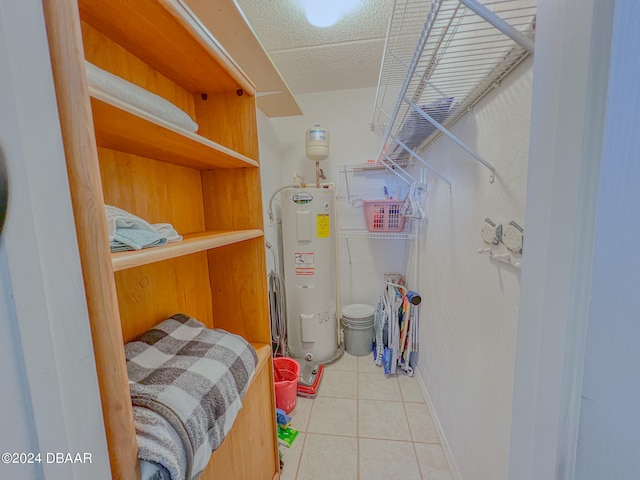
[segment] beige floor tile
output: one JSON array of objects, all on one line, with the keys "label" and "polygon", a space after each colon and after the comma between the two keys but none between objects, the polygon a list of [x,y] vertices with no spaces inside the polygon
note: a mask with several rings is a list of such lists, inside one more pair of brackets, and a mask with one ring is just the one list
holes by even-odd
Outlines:
[{"label": "beige floor tile", "polygon": [[383,376],[383,367],[375,365],[373,355],[369,353],[369,355],[361,357],[357,357],[358,369],[359,372],[375,372],[379,373]]},{"label": "beige floor tile", "polygon": [[426,404],[422,403],[404,403],[407,417],[410,421],[410,429],[413,440],[415,442],[434,444],[439,444],[440,442],[432,419],[430,415]]},{"label": "beige floor tile", "polygon": [[358,439],[356,438],[311,434],[307,434],[298,472],[298,480],[354,480],[358,478]]},{"label": "beige floor tile", "polygon": [[279,449],[282,454],[284,465],[281,477],[281,480],[295,480],[302,452],[305,439],[305,433],[300,432],[290,447],[287,447],[280,445]]},{"label": "beige floor tile", "polygon": [[358,372],[358,394],[360,399],[382,400],[389,401],[402,401],[400,390],[397,378],[393,376],[386,377],[381,370],[377,372]]},{"label": "beige floor tile", "polygon": [[402,393],[403,401],[407,402],[418,403],[424,403],[425,401],[423,394],[417,379],[414,377],[410,377],[406,375],[399,375],[398,378],[400,388]]},{"label": "beige floor tile", "polygon": [[324,372],[318,392],[318,397],[327,397],[344,398],[357,399],[358,390],[357,389],[357,384],[358,376],[357,372],[350,372],[326,369]]},{"label": "beige floor tile", "polygon": [[359,438],[359,478],[364,480],[375,479],[385,479],[389,478],[407,480],[420,480],[420,474],[417,461],[412,443],[373,439]]},{"label": "beige floor tile", "polygon": [[416,443],[414,444],[419,465],[422,475],[425,480],[452,480],[452,476],[449,469],[444,453],[440,445]]},{"label": "beige floor tile", "polygon": [[358,405],[358,433],[359,437],[375,438],[393,440],[406,440],[411,441],[411,436],[404,408],[402,402],[392,402],[373,400],[359,400]]},{"label": "beige floor tile", "polygon": [[314,399],[307,398],[298,396],[296,399],[296,405],[293,411],[289,415],[292,419],[291,423],[291,427],[297,430],[302,432],[307,431],[307,427],[310,414]]},{"label": "beige floor tile", "polygon": [[341,358],[335,363],[324,368],[330,370],[349,371],[353,372],[358,370],[358,358],[345,352]]},{"label": "beige floor tile", "polygon": [[315,399],[308,426],[308,433],[318,433],[332,435],[358,436],[357,425],[357,400],[352,399],[332,398],[327,398],[319,397]]}]

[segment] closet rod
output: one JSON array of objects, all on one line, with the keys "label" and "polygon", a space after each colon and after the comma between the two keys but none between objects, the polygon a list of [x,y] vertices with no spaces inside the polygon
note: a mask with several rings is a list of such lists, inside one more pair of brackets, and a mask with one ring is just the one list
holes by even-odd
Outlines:
[{"label": "closet rod", "polygon": [[469,147],[457,137],[443,126],[416,104],[409,99],[405,97],[404,101],[411,106],[412,109],[444,134],[447,136],[491,171],[490,183],[493,183],[495,179],[495,168],[488,162]]},{"label": "closet rod", "polygon": [[532,54],[534,53],[534,41],[523,34],[504,20],[481,4],[476,0],[458,0],[464,5],[486,21],[506,35],[527,50]]}]

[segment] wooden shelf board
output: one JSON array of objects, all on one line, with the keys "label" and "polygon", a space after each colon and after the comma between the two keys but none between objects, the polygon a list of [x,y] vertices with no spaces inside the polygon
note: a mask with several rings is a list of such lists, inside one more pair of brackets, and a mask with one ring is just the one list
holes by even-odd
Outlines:
[{"label": "wooden shelf board", "polygon": [[181,0],[112,0],[108,1],[80,0],[79,5],[81,19],[116,42],[161,73],[193,93],[212,93],[240,89],[251,95],[256,94],[254,85],[209,32],[195,17]]},{"label": "wooden shelf board", "polygon": [[230,55],[255,83],[257,91],[257,106],[269,117],[277,117],[302,115],[302,111],[286,83],[262,45],[238,5],[234,0],[216,0],[216,8],[212,8],[210,0],[181,0],[192,10]]},{"label": "wooden shelf board", "polygon": [[196,134],[183,129],[107,94],[90,89],[91,101],[97,144],[103,147],[188,167],[199,169],[255,167],[259,166],[258,162],[248,157]]},{"label": "wooden shelf board", "polygon": [[208,250],[263,236],[263,230],[253,229],[255,230],[226,231],[206,232],[185,235],[182,241],[169,243],[163,246],[157,247],[153,247],[136,251],[117,252],[112,254],[112,263],[114,271],[119,271],[165,260]]}]

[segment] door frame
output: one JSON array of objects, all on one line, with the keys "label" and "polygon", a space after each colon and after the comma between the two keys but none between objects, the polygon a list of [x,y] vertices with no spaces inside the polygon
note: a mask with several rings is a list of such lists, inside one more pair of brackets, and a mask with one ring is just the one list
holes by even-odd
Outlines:
[{"label": "door frame", "polygon": [[524,480],[572,479],[575,463],[593,256],[607,92],[610,50],[615,3],[596,0],[540,0],[538,5],[534,70],[533,99],[525,221],[526,233],[521,282],[521,292],[517,339],[509,474],[509,478]]},{"label": "door frame", "polygon": [[[8,320],[18,335],[13,354],[22,357],[23,373],[31,408],[24,406],[25,414],[33,421],[27,428],[42,457],[40,475],[48,479],[110,478],[109,462],[86,303],[71,203],[41,0],[0,0],[0,120],[0,145],[6,158],[9,183],[8,211],[1,239],[7,255],[4,277],[8,273],[15,311]],[[61,464],[47,461],[47,454],[91,454],[91,463]],[[19,479],[28,472],[16,470]]]}]

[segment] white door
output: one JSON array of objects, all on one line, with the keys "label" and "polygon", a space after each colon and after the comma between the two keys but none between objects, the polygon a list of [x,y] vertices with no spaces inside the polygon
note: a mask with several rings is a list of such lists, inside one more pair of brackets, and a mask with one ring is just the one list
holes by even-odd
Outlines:
[{"label": "white door", "polygon": [[640,171],[638,162],[640,119],[640,68],[637,61],[637,47],[640,43],[640,4],[635,0],[540,0],[537,19],[532,126],[527,192],[527,243],[522,273],[509,478],[516,480],[625,480],[638,477],[640,469],[640,411],[638,407],[640,351],[640,268],[638,207],[640,203]]},{"label": "white door", "polygon": [[[111,478],[83,285],[78,254],[42,8],[41,0],[0,0],[0,148],[6,160],[9,183],[9,197],[7,217],[0,241],[0,438],[0,478],[61,480]],[[79,452],[87,463],[58,463],[71,453],[74,460]]]}]

